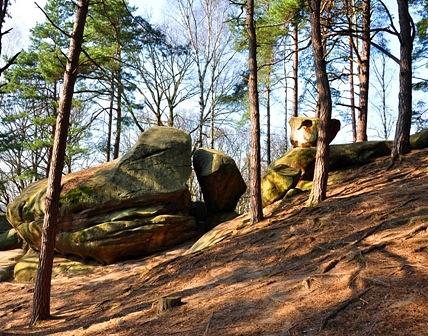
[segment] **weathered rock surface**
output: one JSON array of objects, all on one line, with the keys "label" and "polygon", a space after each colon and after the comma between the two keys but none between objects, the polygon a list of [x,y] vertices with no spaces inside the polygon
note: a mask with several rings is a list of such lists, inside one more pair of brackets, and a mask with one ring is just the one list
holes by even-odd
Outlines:
[{"label": "weathered rock surface", "polygon": [[5,215],[0,215],[0,251],[5,251],[20,248],[22,245],[22,240],[16,231],[13,227],[7,220]]},{"label": "weathered rock surface", "polygon": [[412,149],[421,149],[428,148],[428,128],[426,129],[425,129],[410,136],[410,142]]},{"label": "weathered rock surface", "polygon": [[210,149],[197,149],[193,156],[193,165],[204,199],[208,212],[212,214],[228,212],[233,212],[235,209],[240,197],[243,195],[247,187],[235,162],[230,156],[216,150]]},{"label": "weathered rock surface", "polygon": [[263,207],[276,201],[283,197],[288,190],[295,187],[301,175],[301,170],[297,168],[293,168],[283,164],[278,164],[269,166],[267,172],[262,179],[261,183],[262,197],[262,205]]},{"label": "weathered rock surface", "polygon": [[[307,147],[305,148],[294,148],[269,166],[267,173],[263,178],[263,181],[269,181],[269,183],[262,183],[262,200],[263,206],[270,204],[281,198],[286,194],[288,190],[295,187],[299,179],[296,170],[301,171],[300,180],[307,181],[311,181],[313,177],[316,153],[316,147]],[[358,166],[370,162],[376,158],[389,155],[391,151],[391,143],[386,141],[370,141],[363,142],[330,146],[330,169],[333,170],[353,166]],[[289,184],[284,184],[284,181],[289,181]],[[284,172],[278,175],[277,171]],[[293,178],[298,178],[295,182]]]},{"label": "weathered rock surface", "polygon": [[16,231],[17,230],[13,228],[9,230],[2,233],[0,233],[0,251],[5,251],[15,249],[22,247],[22,240]]},{"label": "weathered rock surface", "polygon": [[[76,257],[70,256],[66,257],[56,254],[54,257],[52,272],[52,276],[54,277],[60,274],[76,274],[89,273],[95,267],[100,265],[97,262],[93,261],[84,261]],[[18,282],[34,282],[36,278],[39,261],[39,252],[30,249],[22,256],[21,256],[12,269],[13,279]]]},{"label": "weathered rock surface", "polygon": [[9,281],[13,279],[14,277],[14,268],[17,262],[24,254],[25,253],[23,249],[19,248],[20,249],[15,249],[4,251],[0,251],[0,282]]},{"label": "weathered rock surface", "polygon": [[[290,142],[294,148],[303,147],[315,147],[318,139],[318,124],[319,122],[318,118],[300,117],[292,117],[289,122],[291,131]],[[328,143],[332,142],[339,131],[341,126],[340,121],[336,119],[332,119],[330,123],[329,128],[328,134],[329,136]]]},{"label": "weathered rock surface", "polygon": [[[85,258],[91,257],[103,263],[111,263],[123,257],[153,253],[185,241],[197,234],[197,224],[195,219],[189,215],[190,207],[190,193],[186,184],[191,172],[191,138],[186,132],[167,127],[154,127],[142,133],[135,145],[121,158],[93,168],[64,176],[62,182],[60,213],[57,229],[56,250],[62,254],[74,254]],[[10,222],[33,249],[38,250],[40,245],[47,181],[42,180],[32,184],[16,199],[8,206],[7,215]]]}]

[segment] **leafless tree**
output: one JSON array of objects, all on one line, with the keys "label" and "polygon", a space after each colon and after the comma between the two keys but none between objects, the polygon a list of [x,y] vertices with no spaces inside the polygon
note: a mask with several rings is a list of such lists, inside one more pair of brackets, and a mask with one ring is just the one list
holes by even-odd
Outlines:
[{"label": "leafless tree", "polygon": [[[229,10],[230,6],[228,0],[178,0],[178,22],[184,29],[186,34],[186,38],[192,49],[193,53],[193,62],[196,69],[196,76],[198,84],[199,121],[197,132],[197,146],[203,146],[206,125],[207,121],[211,121],[210,126],[212,130],[219,114],[218,107],[218,97],[225,93],[218,90],[231,89],[232,87],[225,84],[226,79],[233,83],[235,79],[233,74],[237,63],[233,63],[236,53],[233,49],[233,36],[229,28]],[[216,134],[213,130],[209,134]]]}]

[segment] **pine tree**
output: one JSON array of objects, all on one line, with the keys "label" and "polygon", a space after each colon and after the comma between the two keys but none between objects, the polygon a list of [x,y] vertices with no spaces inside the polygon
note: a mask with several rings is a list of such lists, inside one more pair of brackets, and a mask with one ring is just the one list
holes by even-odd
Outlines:
[{"label": "pine tree", "polygon": [[59,215],[59,199],[61,188],[61,179],[64,161],[69,122],[75,83],[77,78],[79,62],[85,24],[89,6],[89,0],[79,0],[76,12],[75,22],[70,42],[69,55],[67,59],[66,68],[64,74],[64,83],[61,95],[58,115],[57,120],[57,130],[55,137],[51,168],[49,172],[48,185],[46,193],[45,216],[42,231],[42,237],[39,264],[35,285],[32,314],[31,315],[30,326],[33,326],[36,322],[50,318],[50,295],[52,270],[54,253],[55,235],[57,222]]}]

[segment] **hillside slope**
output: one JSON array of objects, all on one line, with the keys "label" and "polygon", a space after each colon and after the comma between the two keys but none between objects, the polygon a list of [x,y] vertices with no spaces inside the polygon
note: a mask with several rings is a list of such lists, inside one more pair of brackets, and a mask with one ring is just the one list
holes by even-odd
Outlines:
[{"label": "hillside slope", "polygon": [[[308,195],[304,194],[266,209],[267,219],[254,226],[243,225],[246,219],[242,217],[228,223],[229,234],[226,239],[200,252],[183,256],[192,243],[148,258],[126,261],[103,267],[96,267],[91,274],[58,276],[53,281],[51,310],[55,318],[30,329],[28,325],[32,296],[32,284],[0,283],[0,335],[180,335],[184,336],[219,335],[400,335],[412,336],[428,335],[428,150],[419,150],[405,156],[402,163],[388,170],[389,158],[383,158],[365,166],[332,174],[328,192],[328,199],[318,207],[310,208],[303,207]],[[156,308],[157,299],[164,296],[179,296],[184,304],[159,313]]]}]

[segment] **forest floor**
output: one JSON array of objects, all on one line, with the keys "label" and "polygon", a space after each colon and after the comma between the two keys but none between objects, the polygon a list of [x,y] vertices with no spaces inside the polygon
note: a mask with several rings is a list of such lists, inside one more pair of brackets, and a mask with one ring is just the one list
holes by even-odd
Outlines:
[{"label": "forest floor", "polygon": [[[390,158],[382,158],[364,166],[332,173],[327,200],[319,206],[311,208],[303,207],[309,194],[303,194],[266,208],[266,219],[254,226],[243,225],[243,216],[226,224],[235,232],[215,245],[193,254],[182,254],[191,246],[192,242],[150,257],[119,262],[106,266],[96,266],[87,274],[60,274],[52,280],[51,311],[54,319],[42,322],[32,328],[28,327],[32,303],[33,283],[0,282],[0,335],[173,335],[192,336],[215,335],[371,335],[420,336],[428,333],[428,150],[419,150],[405,156],[401,163],[389,169]],[[157,308],[158,299],[166,296],[181,297],[182,305],[160,312]]]}]

